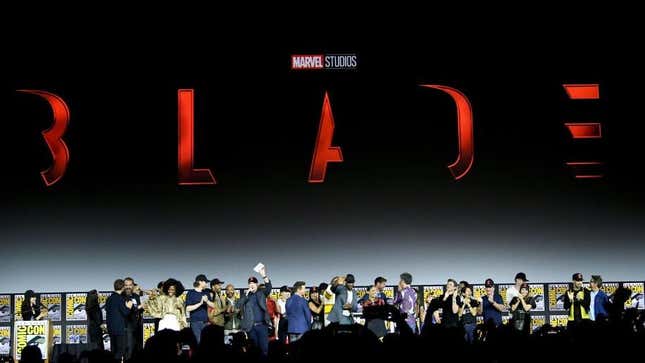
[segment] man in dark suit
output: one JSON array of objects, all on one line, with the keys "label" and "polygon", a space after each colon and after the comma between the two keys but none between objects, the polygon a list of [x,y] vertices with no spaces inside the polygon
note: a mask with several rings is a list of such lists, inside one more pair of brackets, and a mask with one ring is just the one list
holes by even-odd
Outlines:
[{"label": "man in dark suit", "polygon": [[124,280],[124,288],[122,292],[122,295],[125,301],[132,301],[132,308],[130,309],[130,313],[126,318],[126,327],[125,331],[126,351],[125,360],[131,359],[136,352],[143,349],[143,336],[142,325],[143,306],[141,303],[140,296],[135,291],[137,285],[136,285],[132,277],[126,277]]},{"label": "man in dark suit", "polygon": [[111,349],[117,361],[121,362],[125,354],[126,348],[126,319],[129,315],[133,306],[132,301],[126,301],[121,294],[122,294],[124,287],[124,280],[118,278],[114,283],[114,291],[108,299],[107,299],[105,307],[106,311],[106,321],[108,333],[110,337],[110,341]]},{"label": "man in dark suit", "polygon": [[266,299],[270,294],[272,289],[272,285],[266,273],[266,268],[262,267],[259,272],[263,279],[265,284],[265,289],[258,289],[258,279],[252,276],[248,280],[248,284],[249,288],[241,298],[237,301],[237,306],[242,315],[241,322],[241,329],[246,332],[248,336],[261,350],[264,356],[268,356],[268,329],[271,324],[271,321],[266,304]]},{"label": "man in dark suit", "polygon": [[357,306],[358,298],[353,290],[355,279],[352,274],[349,274],[345,277],[342,276],[333,278],[328,288],[335,296],[335,300],[334,305],[327,319],[332,323],[337,323],[343,325],[350,325],[354,324],[353,313],[357,311]]}]

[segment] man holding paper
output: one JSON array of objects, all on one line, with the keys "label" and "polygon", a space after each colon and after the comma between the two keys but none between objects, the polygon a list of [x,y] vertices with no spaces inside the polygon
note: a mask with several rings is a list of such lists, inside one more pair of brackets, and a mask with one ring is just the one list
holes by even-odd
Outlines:
[{"label": "man holding paper", "polygon": [[246,332],[248,336],[261,350],[265,357],[268,353],[268,331],[271,321],[266,304],[266,300],[271,292],[272,288],[271,282],[266,273],[266,267],[260,263],[253,269],[262,276],[265,285],[264,289],[258,290],[258,281],[256,277],[252,276],[248,278],[248,289],[242,297],[238,300],[237,304],[242,316],[241,321],[241,329]]}]

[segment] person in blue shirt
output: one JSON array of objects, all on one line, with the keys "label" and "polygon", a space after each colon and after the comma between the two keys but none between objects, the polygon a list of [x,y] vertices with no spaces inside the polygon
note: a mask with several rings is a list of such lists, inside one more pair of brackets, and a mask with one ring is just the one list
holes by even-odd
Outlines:
[{"label": "person in blue shirt", "polygon": [[188,291],[186,298],[186,311],[190,313],[190,326],[199,344],[202,330],[208,323],[208,307],[215,307],[214,303],[210,299],[210,290],[206,289],[207,284],[210,282],[205,275],[201,274],[195,278],[194,289]]},{"label": "person in blue shirt", "polygon": [[485,325],[486,324],[493,324],[496,328],[502,325],[502,312],[505,308],[502,297],[495,291],[495,286],[494,282],[491,278],[485,279],[485,288],[486,294],[480,298],[482,306],[481,309]]},{"label": "person in blue shirt", "polygon": [[602,279],[600,275],[592,275],[590,282],[591,291],[590,306],[590,320],[595,321],[603,321],[607,319],[608,315],[607,309],[609,305],[609,299],[605,292],[601,290],[602,284]]},{"label": "person in blue shirt", "polygon": [[305,293],[305,282],[301,281],[298,281],[294,283],[293,294],[286,302],[286,313],[289,318],[288,321],[288,328],[287,330],[289,338],[289,343],[292,343],[300,339],[302,335],[311,329],[312,315],[308,305],[307,301],[304,297]]}]

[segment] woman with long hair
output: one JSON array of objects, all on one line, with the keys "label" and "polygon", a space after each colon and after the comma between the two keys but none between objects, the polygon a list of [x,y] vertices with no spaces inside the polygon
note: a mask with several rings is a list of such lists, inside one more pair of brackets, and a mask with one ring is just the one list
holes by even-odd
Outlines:
[{"label": "woman with long hair", "polygon": [[474,342],[474,333],[476,326],[476,318],[480,304],[473,296],[471,285],[466,285],[461,288],[461,295],[457,303],[459,307],[458,312],[460,321],[465,330],[465,340],[469,343]]},{"label": "woman with long hair", "polygon": [[176,279],[170,278],[163,283],[161,295],[153,291],[147,302],[145,307],[149,314],[155,318],[160,319],[159,324],[159,331],[166,329],[170,329],[175,331],[179,331],[188,326],[185,311],[184,304],[179,297],[184,293],[184,285]]},{"label": "woman with long hair", "polygon": [[88,337],[89,343],[98,349],[104,350],[102,325],[103,323],[103,315],[100,307],[99,298],[97,290],[92,290],[87,293],[85,309],[88,321]]},{"label": "woman with long hair", "polygon": [[28,321],[33,320],[41,320],[47,317],[48,313],[47,308],[43,308],[37,300],[37,296],[33,290],[27,290],[24,295],[24,300],[21,305],[21,312],[22,320]]},{"label": "woman with long hair", "polygon": [[530,289],[528,283],[522,283],[518,296],[514,297],[510,302],[510,306],[512,318],[512,326],[516,331],[528,334],[530,329],[530,324],[531,320],[530,315],[530,311],[536,307],[535,299],[529,294]]},{"label": "woman with long hair", "polygon": [[382,339],[388,332],[384,320],[380,317],[381,313],[369,313],[372,312],[378,312],[380,308],[378,307],[383,307],[387,304],[383,299],[379,297],[377,287],[371,286],[367,294],[367,298],[362,300],[361,304],[363,309],[363,314],[366,320],[365,325],[369,330],[375,334],[377,338]]}]

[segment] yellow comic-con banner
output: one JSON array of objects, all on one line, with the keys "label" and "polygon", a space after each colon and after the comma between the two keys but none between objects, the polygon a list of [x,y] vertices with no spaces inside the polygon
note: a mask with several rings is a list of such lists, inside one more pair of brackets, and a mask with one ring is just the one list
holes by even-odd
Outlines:
[{"label": "yellow comic-con banner", "polygon": [[9,355],[11,352],[11,327],[9,326],[0,326],[0,355]]},{"label": "yellow comic-con banner", "polygon": [[635,282],[637,283],[624,283],[623,287],[631,290],[631,295],[629,299],[625,302],[626,308],[630,308],[645,309],[644,284],[644,283]]},{"label": "yellow comic-con banner", "polygon": [[151,322],[144,322],[143,325],[143,343],[145,346],[146,341],[155,334],[155,324]]},{"label": "yellow comic-con banner", "polygon": [[549,322],[552,327],[566,327],[568,323],[568,315],[550,315],[549,318]]},{"label": "yellow comic-con banner", "polygon": [[441,286],[424,286],[423,291],[423,293],[424,301],[426,301],[430,295],[433,299],[436,298],[441,297],[443,294],[443,287]]},{"label": "yellow comic-con banner", "polygon": [[15,295],[14,296],[14,309],[15,319],[16,321],[21,320],[22,320],[22,304],[24,301],[24,295],[22,294],[17,294]]},{"label": "yellow comic-con banner", "polygon": [[87,325],[67,325],[65,330],[66,332],[65,336],[65,340],[67,344],[87,344]]},{"label": "yellow comic-con banner", "polygon": [[47,357],[50,343],[49,321],[42,320],[40,321],[20,321],[15,324],[14,341],[13,347],[15,348],[14,357],[18,360],[20,360],[22,350],[27,346],[38,346],[41,351],[43,357]]},{"label": "yellow comic-con banner", "polygon": [[62,342],[62,326],[60,325],[53,325],[52,334],[52,338],[53,344],[61,344]]},{"label": "yellow comic-con banner", "polygon": [[5,294],[4,295],[0,295],[0,322],[10,322],[11,320],[11,311],[12,313],[11,304],[11,295]]},{"label": "yellow comic-con banner", "polygon": [[560,283],[556,284],[549,284],[548,287],[549,311],[564,311],[564,298],[566,293],[569,288],[569,284],[565,283]]},{"label": "yellow comic-con banner", "polygon": [[40,294],[40,303],[47,308],[47,319],[54,321],[61,321],[62,299],[62,294],[58,293],[54,294]]},{"label": "yellow comic-con banner", "polygon": [[85,310],[86,298],[87,293],[66,293],[66,312],[65,317],[66,321],[80,321],[87,320],[87,315]]}]

